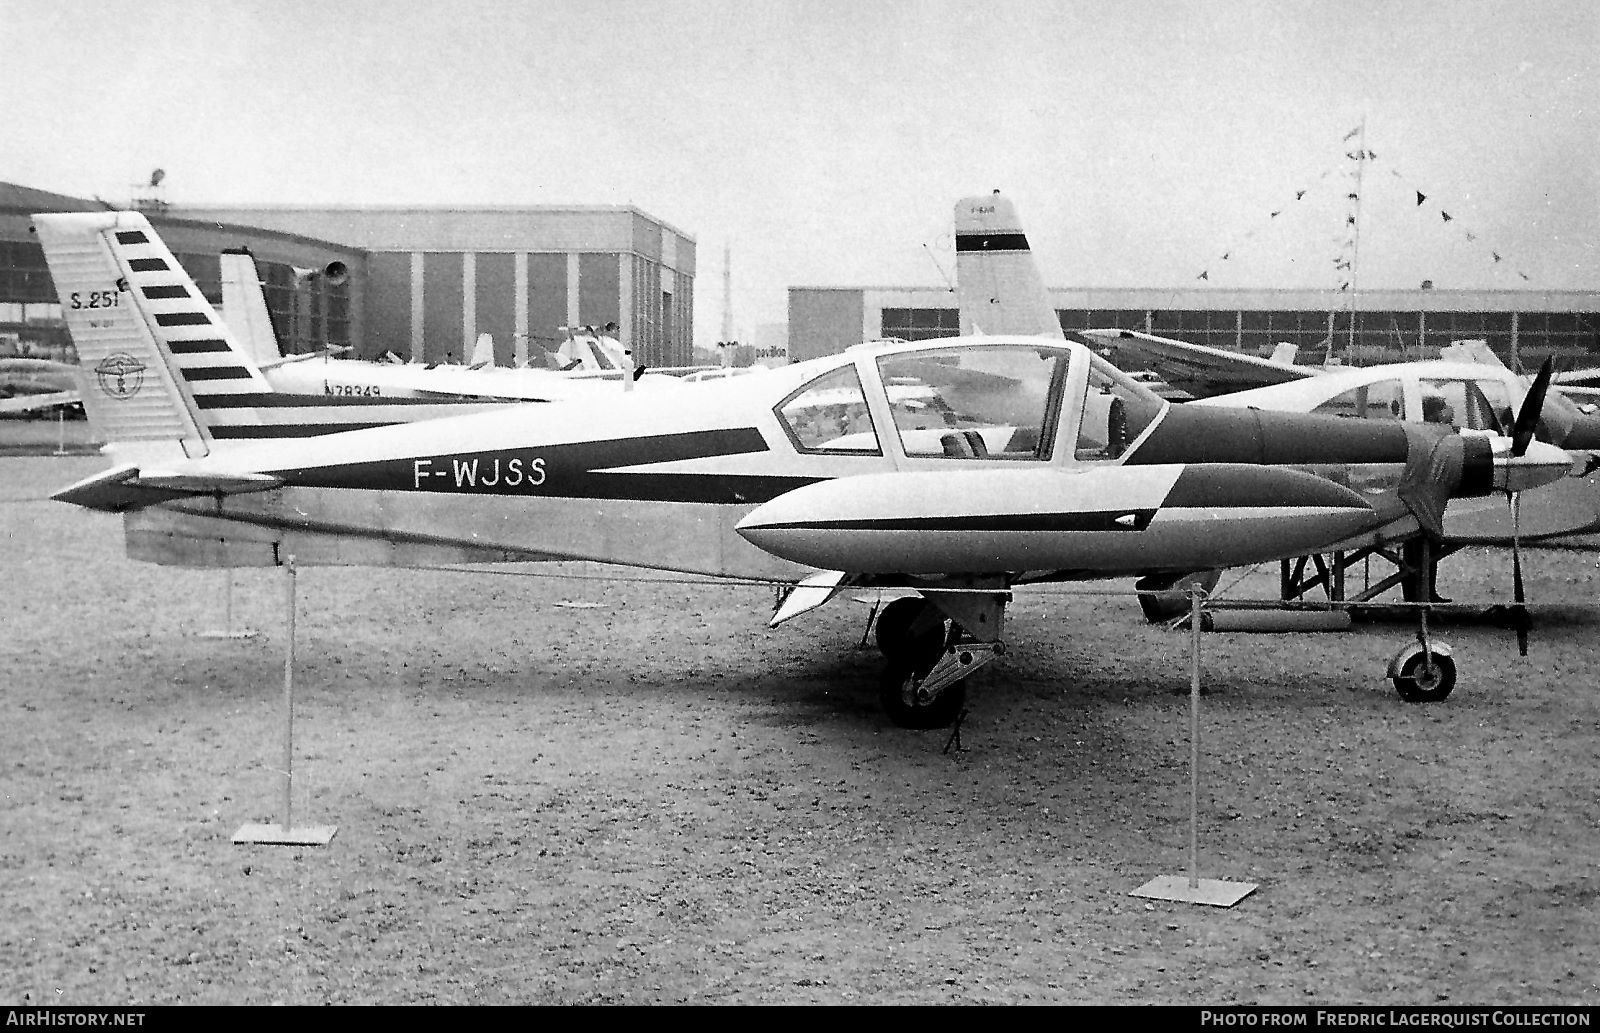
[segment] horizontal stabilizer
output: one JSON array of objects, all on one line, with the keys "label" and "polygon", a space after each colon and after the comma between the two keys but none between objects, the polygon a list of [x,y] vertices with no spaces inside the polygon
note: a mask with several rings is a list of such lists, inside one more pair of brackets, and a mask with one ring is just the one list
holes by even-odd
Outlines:
[{"label": "horizontal stabilizer", "polygon": [[277,368],[286,365],[322,358],[329,358],[353,351],[352,346],[343,345],[325,347],[313,352],[292,354],[272,361],[260,363],[257,367],[263,371]]},{"label": "horizontal stabilizer", "polygon": [[0,413],[15,413],[35,411],[56,406],[73,404],[81,401],[81,393],[75,390],[15,396],[8,398],[0,399]]},{"label": "horizontal stabilizer", "polygon": [[54,494],[53,499],[100,511],[119,512],[141,509],[179,498],[199,496],[230,495],[269,490],[281,486],[282,480],[265,474],[164,474],[158,471],[143,475],[137,466],[122,465],[72,485]]}]

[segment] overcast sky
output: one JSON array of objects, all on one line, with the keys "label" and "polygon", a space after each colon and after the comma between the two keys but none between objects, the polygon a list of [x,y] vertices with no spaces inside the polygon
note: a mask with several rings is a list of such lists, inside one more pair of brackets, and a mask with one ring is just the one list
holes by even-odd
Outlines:
[{"label": "overcast sky", "polygon": [[[1589,0],[1170,0],[679,1],[147,0],[0,0],[4,126],[0,181],[122,201],[159,166],[173,204],[633,204],[697,239],[697,342],[721,336],[723,248],[731,249],[735,333],[786,319],[786,287],[797,285],[941,286],[953,270],[950,216],[959,197],[1000,189],[1016,202],[1049,284],[1063,286],[1337,287],[1353,191],[1359,195],[1358,287],[1600,289],[1600,4]],[[1363,138],[1370,158],[1356,190],[1349,156]]]}]

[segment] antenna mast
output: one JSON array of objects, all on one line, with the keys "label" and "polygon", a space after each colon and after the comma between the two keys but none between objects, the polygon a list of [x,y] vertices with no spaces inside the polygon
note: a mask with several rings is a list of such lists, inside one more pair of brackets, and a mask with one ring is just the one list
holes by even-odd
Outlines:
[{"label": "antenna mast", "polygon": [[1347,306],[1349,319],[1347,330],[1347,357],[1352,354],[1355,341],[1357,312],[1356,303],[1360,226],[1359,218],[1364,167],[1367,157],[1365,145],[1365,115],[1357,128],[1357,147],[1351,154],[1355,161],[1354,182],[1348,197],[1350,206],[1347,222],[1350,229],[1350,258]]}]

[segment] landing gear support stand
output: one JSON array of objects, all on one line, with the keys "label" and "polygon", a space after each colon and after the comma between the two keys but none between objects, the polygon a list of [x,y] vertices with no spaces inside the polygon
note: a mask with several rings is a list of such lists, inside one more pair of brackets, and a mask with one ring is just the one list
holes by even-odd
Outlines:
[{"label": "landing gear support stand", "polygon": [[1130,892],[1132,896],[1230,908],[1255,890],[1258,884],[1198,878],[1198,724],[1201,687],[1200,660],[1200,637],[1202,629],[1201,601],[1205,591],[1198,585],[1192,585],[1190,591],[1191,680],[1190,699],[1191,782],[1190,789],[1190,873],[1187,878],[1173,875],[1159,876]]},{"label": "landing gear support stand", "polygon": [[326,846],[336,833],[336,826],[294,826],[292,820],[293,703],[294,699],[293,678],[295,655],[296,570],[294,557],[290,555],[286,565],[286,651],[284,669],[284,701],[285,723],[283,761],[283,815],[281,824],[246,823],[232,837],[232,843],[303,846]]}]

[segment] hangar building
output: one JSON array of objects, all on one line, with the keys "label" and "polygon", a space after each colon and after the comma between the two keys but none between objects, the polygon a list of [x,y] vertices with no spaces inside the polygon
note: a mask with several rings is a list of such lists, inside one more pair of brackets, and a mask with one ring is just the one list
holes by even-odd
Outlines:
[{"label": "hangar building", "polygon": [[[557,348],[565,327],[617,325],[619,339],[630,343],[638,360],[649,366],[683,366],[692,362],[694,239],[632,206],[378,207],[206,207],[138,204],[210,301],[220,303],[219,252],[246,246],[259,262],[272,321],[286,352],[299,353],[349,344],[358,358],[375,358],[388,351],[433,362],[463,360],[481,332],[493,335],[499,364]],[[71,348],[41,248],[30,233],[29,215],[40,211],[100,210],[104,204],[0,182],[0,342],[13,337],[46,352]]]},{"label": "hangar building", "polygon": [[[1266,356],[1281,341],[1297,345],[1302,361],[1320,361],[1330,341],[1333,353],[1354,365],[1437,357],[1438,348],[1455,340],[1483,339],[1510,365],[1535,366],[1548,354],[1556,355],[1557,369],[1600,366],[1600,292],[1576,291],[1399,289],[1358,291],[1353,298],[1347,291],[1304,289],[1257,289],[1053,288],[1051,294],[1063,329],[1115,328],[1132,329],[1224,349]],[[791,287],[788,299],[789,357],[794,361],[835,353],[857,342],[880,338],[918,340],[972,331],[960,325],[957,297],[949,289],[888,287]]]}]

